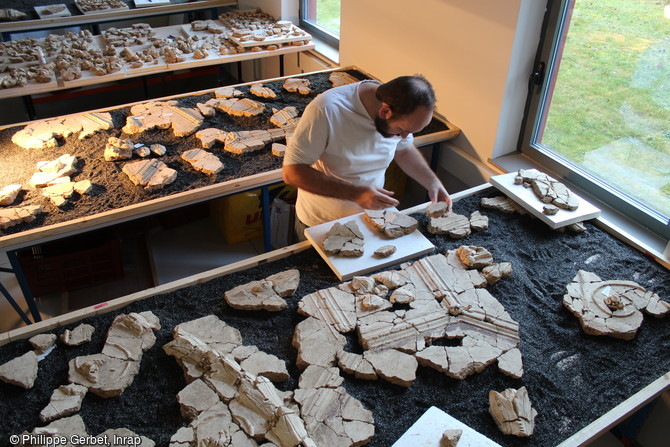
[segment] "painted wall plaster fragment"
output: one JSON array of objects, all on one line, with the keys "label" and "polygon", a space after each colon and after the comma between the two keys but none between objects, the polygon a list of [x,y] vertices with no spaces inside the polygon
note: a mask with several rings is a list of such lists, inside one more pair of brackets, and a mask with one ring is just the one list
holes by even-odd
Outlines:
[{"label": "painted wall plaster fragment", "polygon": [[70,346],[77,346],[82,344],[87,343],[91,340],[95,329],[92,325],[85,324],[81,324],[72,329],[73,330],[66,329],[61,336],[61,340],[65,345]]},{"label": "painted wall plaster fragment", "polygon": [[366,221],[373,225],[379,231],[389,238],[397,238],[413,232],[418,228],[418,221],[410,216],[389,210],[365,210],[363,215]]},{"label": "painted wall plaster fragment", "polygon": [[303,369],[310,365],[317,365],[326,367],[335,366],[338,352],[344,349],[347,340],[331,326],[325,322],[317,318],[311,317],[302,321],[296,326],[292,342],[293,346],[298,350],[296,363],[299,368]]},{"label": "painted wall plaster fragment", "polygon": [[[36,427],[31,434],[34,435],[42,435],[48,437],[62,437],[68,439],[90,439],[93,437],[88,434],[83,420],[79,414],[71,416],[65,417],[58,419],[43,427]],[[104,445],[106,438],[107,442],[114,439],[128,439],[136,442],[131,445],[138,447],[154,447],[155,443],[150,439],[144,436],[140,436],[128,429],[124,428],[116,428],[107,430],[97,435],[95,440],[90,441],[96,445]],[[131,447],[121,444],[116,444],[120,447]],[[52,443],[55,443],[55,438]]]},{"label": "painted wall plaster fragment", "polygon": [[489,224],[489,220],[487,216],[483,215],[478,211],[474,211],[470,216],[469,220],[470,222],[470,226],[473,231],[482,231],[488,228]]},{"label": "painted wall plaster fragment", "polygon": [[485,267],[482,269],[482,273],[486,279],[488,285],[492,285],[503,279],[507,278],[511,275],[513,271],[512,264],[508,262],[504,262],[500,263],[495,263]]},{"label": "painted wall plaster fragment", "polygon": [[336,87],[349,84],[354,83],[359,81],[359,79],[353,76],[346,72],[342,71],[336,71],[331,73],[329,77],[330,82],[332,83],[333,87]]},{"label": "painted wall plaster fragment", "polygon": [[340,369],[346,373],[354,375],[357,378],[365,380],[377,380],[377,375],[374,368],[371,363],[360,354],[351,353],[341,350],[337,355],[338,362],[337,363]]},{"label": "painted wall plaster fragment", "polygon": [[159,189],[173,182],[177,176],[177,171],[169,167],[161,161],[154,159],[126,163],[123,167],[122,170],[135,185],[141,186],[147,189]]},{"label": "painted wall plaster fragment", "polygon": [[222,143],[226,151],[233,153],[239,154],[261,150],[267,145],[273,142],[284,140],[292,135],[296,127],[289,125],[277,129],[257,130],[233,132],[226,132],[219,129],[211,128],[204,129],[196,133],[196,137],[200,140],[204,148],[211,148],[217,143]]},{"label": "painted wall plaster fragment", "polygon": [[0,206],[7,206],[12,204],[15,200],[22,188],[22,184],[10,184],[0,189]]},{"label": "painted wall plaster fragment", "polygon": [[57,337],[55,334],[39,334],[30,338],[29,342],[34,349],[37,355],[43,354],[56,344]]},{"label": "painted wall plaster fragment", "polygon": [[307,95],[311,93],[310,83],[309,79],[303,78],[289,78],[284,81],[283,88],[290,92],[297,92],[303,95]]},{"label": "painted wall plaster fragment", "polygon": [[153,331],[160,329],[160,324],[158,319],[151,311],[139,313],[121,314],[114,319],[108,331],[106,341],[101,353],[77,357],[69,361],[68,381],[87,387],[89,391],[101,397],[117,397],[133,382],[135,376],[139,371],[142,353],[153,346],[156,339]]},{"label": "painted wall plaster fragment", "polygon": [[23,222],[32,222],[39,214],[43,212],[43,206],[32,205],[30,206],[0,209],[0,228],[5,229]]},{"label": "painted wall plaster fragment", "polygon": [[523,437],[528,437],[533,434],[534,426],[534,420],[538,413],[532,406],[526,387],[522,387],[517,390],[509,388],[500,393],[492,389],[489,394],[489,411],[500,431],[505,434]]},{"label": "painted wall plaster fragment", "polygon": [[457,447],[459,441],[462,435],[462,429],[447,429],[443,434],[440,443],[440,447]]},{"label": "painted wall plaster fragment", "polygon": [[287,297],[293,295],[299,284],[300,275],[298,269],[291,269],[271,276],[263,280],[254,281],[238,286],[224,293],[224,297],[227,303],[233,308],[243,310],[264,310],[276,312],[285,308],[287,304],[283,297]]},{"label": "painted wall plaster fragment", "polygon": [[110,112],[92,112],[38,121],[31,123],[21,130],[16,133],[12,136],[12,142],[26,149],[39,149],[58,146],[58,138],[66,138],[72,134],[79,133],[79,139],[83,139],[99,131],[112,129],[114,126]]},{"label": "painted wall plaster fragment", "polygon": [[[344,371],[369,380],[379,377],[407,387],[412,381],[411,374],[403,375],[393,372],[400,359],[393,362],[370,361],[384,356],[378,353],[389,350],[411,356],[413,361],[438,370],[452,377],[461,379],[481,371],[508,352],[517,349],[519,345],[518,323],[510,317],[499,302],[483,288],[488,284],[485,276],[476,269],[469,270],[459,259],[458,250],[453,250],[444,255],[429,256],[412,263],[404,264],[400,270],[383,272],[367,277],[357,277],[349,282],[305,296],[299,303],[299,312],[323,321],[324,327],[318,328],[328,337],[337,339],[337,332],[345,333],[356,330],[359,342],[365,351],[362,356],[343,351],[337,353],[338,365]],[[513,352],[499,361],[499,368],[512,376],[523,374],[520,353]],[[314,347],[301,344],[303,337],[294,336],[294,343],[301,351],[301,356],[318,358],[306,364],[334,365],[331,353],[321,359],[318,352],[310,352]],[[461,346],[431,346],[432,342],[442,338],[462,338]],[[362,300],[371,298],[386,302],[385,306],[366,306]],[[392,301],[408,305],[410,309],[394,310]],[[408,365],[405,372],[414,371],[416,367]],[[461,252],[469,251],[470,247],[461,247]],[[477,263],[477,268],[481,268],[488,263]],[[327,345],[325,339],[320,346]]]},{"label": "painted wall plaster fragment", "polygon": [[372,254],[376,257],[379,258],[385,258],[390,256],[395,253],[397,249],[396,246],[392,245],[384,245],[375,250],[376,251]]},{"label": "painted wall plaster fragment", "polygon": [[131,115],[127,117],[126,124],[121,130],[128,134],[135,134],[144,132],[155,128],[166,129],[171,128],[176,137],[188,136],[196,132],[198,128],[202,125],[204,118],[197,108],[186,108],[178,106],[178,101],[174,100],[167,101],[153,101],[135,105],[131,107]]},{"label": "painted wall plaster fragment", "polygon": [[[293,393],[281,393],[268,378],[254,374],[251,370],[261,368],[271,356],[253,347],[243,347],[239,331],[228,326],[213,314],[199,319],[180,324],[174,329],[174,339],[163,347],[166,353],[175,357],[185,371],[193,369],[184,362],[198,366],[201,373],[200,378],[192,378],[189,385],[180,392],[178,397],[183,417],[191,422],[189,426],[181,428],[171,439],[171,445],[217,445],[254,446],[266,440],[278,446],[316,446],[307,431],[296,402],[292,400]],[[325,371],[316,371],[300,382],[302,386],[339,386],[337,380],[329,378]],[[232,356],[233,351],[246,358],[239,364]]]},{"label": "painted wall plaster fragment", "polygon": [[467,269],[481,269],[493,264],[493,258],[490,252],[483,247],[469,246],[462,246],[457,249],[457,254],[460,260]]},{"label": "painted wall plaster fragment", "polygon": [[670,312],[670,303],[664,301],[656,294],[643,288],[635,282],[619,280],[602,281],[595,273],[579,270],[573,280],[566,287],[566,293],[563,298],[563,305],[578,318],[585,332],[592,335],[605,335],[626,340],[634,338],[643,318],[643,312],[656,317],[662,317]]},{"label": "painted wall plaster fragment", "polygon": [[50,401],[44,409],[40,412],[39,417],[42,422],[47,422],[67,416],[69,416],[80,410],[84,398],[88,390],[86,387],[76,384],[69,384],[61,386],[54,391],[51,396]]},{"label": "painted wall plaster fragment", "polygon": [[425,212],[430,219],[426,229],[433,234],[448,234],[451,238],[459,239],[470,235],[472,231],[481,231],[488,228],[488,217],[483,215],[477,211],[473,212],[469,217],[451,212],[449,212],[449,205],[445,202],[438,202],[427,205]]},{"label": "painted wall plaster fragment", "polygon": [[518,379],[523,376],[523,369],[521,351],[517,348],[513,348],[498,357],[498,367],[500,371],[509,376],[513,378]]},{"label": "painted wall plaster fragment", "polygon": [[224,166],[223,164],[217,156],[201,149],[192,149],[182,153],[181,158],[186,161],[196,170],[208,175],[214,175],[223,170]]},{"label": "painted wall plaster fragment", "polygon": [[354,257],[362,256],[364,251],[364,237],[357,225],[355,221],[351,220],[343,224],[336,222],[327,233],[321,245],[328,256],[335,255]]},{"label": "painted wall plaster fragment", "polygon": [[440,217],[431,218],[426,229],[432,234],[448,234],[451,238],[459,239],[467,236],[471,234],[470,219],[466,216],[454,213],[449,213],[448,215]]},{"label": "painted wall plaster fragment", "polygon": [[521,184],[532,189],[538,199],[544,203],[550,203],[559,208],[572,211],[576,210],[579,205],[579,200],[564,184],[545,174],[537,171],[520,169],[518,175],[515,179],[515,184]]},{"label": "painted wall plaster fragment", "polygon": [[511,214],[515,212],[524,215],[528,212],[513,200],[503,196],[497,196],[490,198],[485,197],[481,199],[480,204],[483,208],[494,209],[502,212],[506,214]]},{"label": "painted wall plaster fragment", "polygon": [[272,154],[278,157],[284,157],[287,147],[286,145],[279,143],[273,143],[271,148]]},{"label": "painted wall plaster fragment", "polygon": [[428,205],[425,212],[427,216],[435,218],[443,216],[447,214],[448,208],[448,204],[444,201],[438,201],[440,202],[435,202]]},{"label": "painted wall plaster fragment", "polygon": [[394,384],[405,387],[409,387],[416,378],[416,371],[418,367],[417,359],[413,356],[394,349],[387,349],[378,351],[365,351],[363,355],[363,359],[369,362],[378,376],[387,381]]},{"label": "painted wall plaster fragment", "polygon": [[56,159],[49,161],[42,161],[37,163],[37,171],[31,178],[29,182],[31,186],[36,188],[45,187],[53,184],[59,180],[57,179],[66,178],[69,182],[69,176],[75,175],[78,171],[76,167],[77,157],[69,154],[64,154]]},{"label": "painted wall plaster fragment", "polygon": [[115,161],[126,160],[132,158],[134,149],[134,143],[129,139],[124,139],[116,137],[110,137],[105,147],[104,154],[105,161]]},{"label": "painted wall plaster fragment", "polygon": [[261,103],[247,98],[227,98],[225,99],[216,99],[208,101],[208,103],[218,110],[233,116],[243,116],[247,117],[258,116],[265,110],[265,106]]},{"label": "painted wall plaster fragment", "polygon": [[215,89],[214,93],[216,98],[224,98],[242,97],[244,96],[244,92],[238,89],[231,87],[225,86],[227,87],[222,87]]},{"label": "painted wall plaster fragment", "polygon": [[32,388],[37,377],[38,371],[38,358],[34,351],[28,351],[28,352],[9,361],[1,365],[0,366],[0,379],[4,382],[19,386],[26,389]]},{"label": "painted wall plaster fragment", "polygon": [[297,108],[293,106],[289,106],[279,110],[272,108],[273,114],[270,118],[270,122],[274,125],[278,127],[283,127],[289,125],[295,126],[299,123],[298,115],[299,113]]},{"label": "painted wall plaster fragment", "polygon": [[[374,420],[371,412],[364,407],[361,402],[354,398],[342,387],[320,386],[322,387],[300,388],[295,391],[295,399],[300,405],[300,414],[305,423],[305,427],[315,445],[340,447],[365,445],[374,435]],[[304,374],[310,374],[306,370]]]},{"label": "painted wall plaster fragment", "polygon": [[250,93],[255,96],[269,99],[273,99],[277,96],[275,92],[270,88],[266,86],[261,83],[257,83],[250,86]]}]

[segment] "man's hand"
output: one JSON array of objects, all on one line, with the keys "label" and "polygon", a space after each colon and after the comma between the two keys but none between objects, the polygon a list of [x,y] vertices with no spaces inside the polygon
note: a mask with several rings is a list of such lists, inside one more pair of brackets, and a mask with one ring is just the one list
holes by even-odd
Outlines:
[{"label": "man's hand", "polygon": [[430,199],[432,203],[442,202],[446,202],[448,205],[448,213],[452,212],[452,202],[449,194],[442,184],[438,181],[431,186],[428,190],[428,194]]},{"label": "man's hand", "polygon": [[366,209],[376,210],[383,209],[399,205],[398,200],[391,196],[395,193],[380,187],[370,186],[361,186],[356,188],[361,191],[354,197],[353,201],[363,208]]},{"label": "man's hand", "polygon": [[310,166],[297,164],[298,165],[287,165],[283,166],[283,179],[286,183],[308,191],[326,196],[353,201],[365,209],[382,209],[398,205],[399,201],[392,197],[394,192],[373,186],[355,185],[344,182],[336,178],[328,176]]}]

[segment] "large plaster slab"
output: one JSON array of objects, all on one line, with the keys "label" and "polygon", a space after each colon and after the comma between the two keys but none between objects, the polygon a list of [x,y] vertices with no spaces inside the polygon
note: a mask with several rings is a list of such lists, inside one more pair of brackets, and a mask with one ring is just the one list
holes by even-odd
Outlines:
[{"label": "large plaster slab", "polygon": [[506,194],[530,213],[541,220],[553,229],[560,228],[575,223],[599,217],[601,212],[600,209],[587,201],[582,197],[572,192],[579,201],[579,206],[576,210],[572,211],[561,209],[554,215],[550,216],[543,213],[543,208],[544,204],[536,197],[532,189],[513,183],[518,172],[513,172],[505,174],[491,177],[489,181],[491,184]]},{"label": "large plaster slab", "polygon": [[450,429],[462,429],[462,434],[458,443],[458,447],[499,447],[501,446],[450,415],[434,406],[428,409],[391,447],[440,447],[440,441],[445,430]]},{"label": "large plaster slab", "polygon": [[[342,281],[400,262],[433,252],[435,247],[426,237],[417,230],[407,235],[394,239],[387,238],[369,223],[364,220],[363,212],[355,215],[324,223],[316,226],[310,227],[305,230],[305,235],[320,255],[338,277]],[[364,254],[359,257],[351,258],[334,255],[330,256],[326,254],[321,245],[331,227],[337,222],[344,224],[351,220],[355,221],[364,237]],[[374,252],[379,248],[389,244],[397,246],[396,252],[385,258],[374,257]]]}]

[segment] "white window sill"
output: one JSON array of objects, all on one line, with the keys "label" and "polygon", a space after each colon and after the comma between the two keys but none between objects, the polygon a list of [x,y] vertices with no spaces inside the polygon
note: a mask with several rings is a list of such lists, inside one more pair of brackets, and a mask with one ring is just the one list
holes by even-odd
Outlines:
[{"label": "white window sill", "polygon": [[332,66],[339,66],[339,49],[318,38],[319,37],[312,36],[312,41],[315,45],[315,49],[313,51],[319,54],[323,58],[327,59],[328,63],[329,61]]},{"label": "white window sill", "polygon": [[[612,209],[587,193],[571,184],[564,179],[560,180],[582,197],[601,209],[601,215],[597,220],[598,224],[611,234],[654,258],[666,268],[670,270],[670,242],[642,227],[634,221]],[[561,178],[543,166],[519,153],[513,153],[490,160],[492,164],[507,172],[513,172],[522,169],[535,168],[557,178]]]}]

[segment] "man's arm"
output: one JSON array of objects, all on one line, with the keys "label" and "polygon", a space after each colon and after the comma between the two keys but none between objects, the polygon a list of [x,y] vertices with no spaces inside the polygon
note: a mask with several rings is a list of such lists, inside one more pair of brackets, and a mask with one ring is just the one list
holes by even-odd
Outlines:
[{"label": "man's arm", "polygon": [[384,189],[372,186],[364,186],[354,185],[326,175],[310,166],[303,164],[293,164],[291,165],[284,165],[282,171],[283,180],[286,183],[313,193],[331,197],[353,201],[365,209],[382,209],[399,205],[398,201],[391,196],[395,193]]},{"label": "man's arm", "polygon": [[405,149],[396,152],[394,159],[400,168],[408,175],[414,179],[426,189],[430,198],[433,203],[440,201],[446,201],[449,206],[449,212],[452,208],[450,196],[435,173],[430,168],[425,159],[417,148],[413,145]]}]

